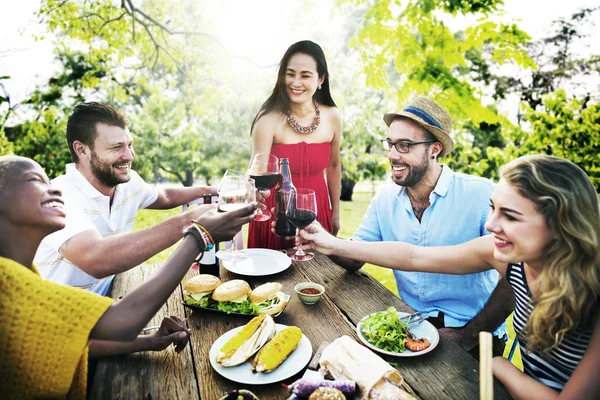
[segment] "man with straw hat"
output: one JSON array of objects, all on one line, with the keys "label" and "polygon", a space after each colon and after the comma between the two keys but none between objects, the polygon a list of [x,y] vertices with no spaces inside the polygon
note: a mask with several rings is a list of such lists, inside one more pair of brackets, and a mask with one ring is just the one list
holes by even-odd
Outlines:
[{"label": "man with straw hat", "polygon": [[[388,153],[394,185],[387,185],[374,197],[360,226],[351,240],[374,241],[401,241],[423,246],[439,246],[459,244],[486,234],[484,226],[490,207],[490,199],[494,184],[486,179],[454,172],[437,160],[452,151],[454,143],[450,136],[452,121],[447,111],[436,102],[426,97],[414,97],[401,111],[384,115],[383,119],[389,128],[388,136],[380,141]],[[444,333],[467,350],[472,350],[477,344],[479,331],[493,331],[502,338],[505,333],[503,323],[514,307],[504,299],[510,298],[510,286],[501,280],[495,270],[464,276],[400,271],[393,270],[398,290],[403,300],[414,309],[421,312]],[[336,262],[348,270],[358,270],[364,263],[337,257]],[[498,339],[496,351],[501,353],[504,342]]]}]

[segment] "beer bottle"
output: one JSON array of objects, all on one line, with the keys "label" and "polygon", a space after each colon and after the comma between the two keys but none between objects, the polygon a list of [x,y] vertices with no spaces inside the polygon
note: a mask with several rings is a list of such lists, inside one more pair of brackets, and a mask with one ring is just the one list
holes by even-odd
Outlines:
[{"label": "beer bottle", "polygon": [[[203,256],[199,263],[199,272],[202,274],[208,274],[213,275],[219,277],[219,260],[216,256],[216,253],[219,249],[219,243],[215,243],[215,246],[209,251],[205,251]],[[213,196],[210,194],[203,195],[203,200],[204,204],[211,204],[213,201]]]},{"label": "beer bottle", "polygon": [[289,201],[296,201],[296,189],[293,185],[289,165],[289,160],[283,157],[280,161],[280,167],[281,183],[276,192],[276,224],[275,228],[277,236],[288,237],[295,237],[296,229],[288,220],[286,213]]}]

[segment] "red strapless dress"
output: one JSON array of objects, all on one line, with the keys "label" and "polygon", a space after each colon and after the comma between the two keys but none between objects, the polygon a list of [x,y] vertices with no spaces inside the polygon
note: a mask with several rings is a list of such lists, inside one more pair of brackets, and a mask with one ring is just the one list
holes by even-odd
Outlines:
[{"label": "red strapless dress", "polygon": [[[308,188],[314,190],[316,194],[317,210],[317,220],[327,231],[332,232],[331,215],[332,215],[328,189],[325,178],[325,169],[329,163],[331,143],[310,143],[302,142],[295,144],[272,144],[271,153],[279,158],[288,158],[292,177],[292,182],[296,188]],[[285,240],[271,232],[271,223],[275,217],[274,214],[271,220],[265,221],[252,221],[249,226],[248,243],[248,248],[288,249],[293,247],[293,240]],[[275,205],[276,194],[273,189],[270,196],[266,199],[265,204],[270,211]]]}]

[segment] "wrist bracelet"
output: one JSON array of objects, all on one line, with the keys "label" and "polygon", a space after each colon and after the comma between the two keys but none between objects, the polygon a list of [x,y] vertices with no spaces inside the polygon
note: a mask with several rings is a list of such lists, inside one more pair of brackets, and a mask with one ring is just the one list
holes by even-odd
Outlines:
[{"label": "wrist bracelet", "polygon": [[194,227],[200,232],[204,239],[207,245],[206,250],[207,251],[208,251],[212,250],[215,244],[215,242],[212,236],[208,230],[196,220],[192,220],[191,222]]},{"label": "wrist bracelet", "polygon": [[210,250],[207,245],[203,234],[198,230],[194,224],[191,224],[183,228],[182,233],[184,238],[190,234],[196,239],[197,244],[201,251],[199,255],[195,261],[197,262],[202,259],[203,255],[206,250]]}]

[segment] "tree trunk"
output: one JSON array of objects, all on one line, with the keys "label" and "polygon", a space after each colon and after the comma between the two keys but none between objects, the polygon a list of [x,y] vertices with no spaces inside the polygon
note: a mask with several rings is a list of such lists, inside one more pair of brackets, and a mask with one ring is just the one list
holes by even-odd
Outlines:
[{"label": "tree trunk", "polygon": [[355,181],[348,178],[343,178],[341,182],[341,187],[340,200],[345,201],[352,201],[352,198],[354,187],[356,183]]},{"label": "tree trunk", "polygon": [[193,170],[186,170],[185,173],[185,180],[183,183],[183,184],[185,187],[189,187],[193,186],[194,182]]}]

